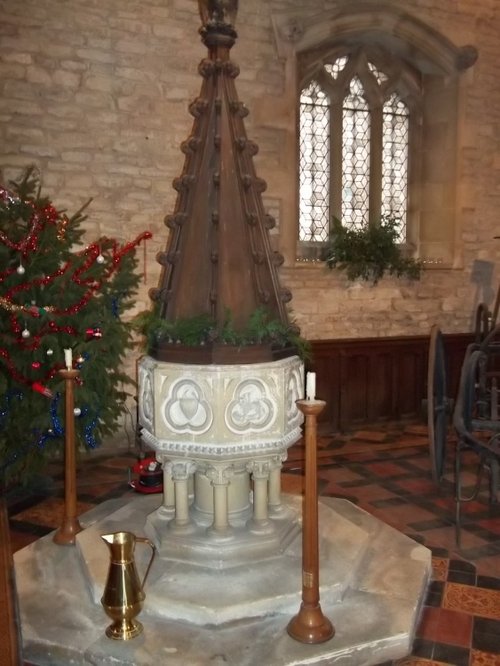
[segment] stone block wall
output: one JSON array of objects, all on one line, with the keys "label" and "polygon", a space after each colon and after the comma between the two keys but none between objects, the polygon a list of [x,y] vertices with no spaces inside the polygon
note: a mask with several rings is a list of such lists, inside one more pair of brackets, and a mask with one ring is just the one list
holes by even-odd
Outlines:
[{"label": "stone block wall", "polygon": [[[35,162],[41,169],[44,190],[58,206],[74,211],[92,196],[85,228],[89,242],[104,233],[124,241],[147,229],[154,234],[146,249],[147,278],[142,286],[136,310],[149,307],[148,288],[157,284],[160,268],[154,257],[166,245],[167,231],[162,218],[173,210],[176,194],[170,183],[182,171],[183,157],[179,147],[192,127],[187,105],[198,94],[201,84],[196,65],[206,53],[197,32],[200,24],[196,0],[45,0],[0,0],[0,166],[4,181],[18,174],[22,167]],[[282,283],[293,290],[292,315],[310,339],[426,334],[435,322],[446,332],[471,331],[475,306],[484,299],[491,305],[495,295],[500,242],[492,238],[498,234],[498,205],[500,198],[500,85],[497,74],[500,51],[500,6],[493,0],[478,3],[471,0],[407,0],[405,9],[459,45],[471,44],[479,48],[478,62],[463,75],[469,77],[460,130],[463,149],[456,170],[461,213],[457,230],[461,259],[452,270],[428,265],[420,282],[414,284],[390,278],[375,285],[346,283],[345,277],[318,264],[295,264],[289,254],[281,273]],[[290,115],[289,101],[284,99],[285,63],[278,55],[271,19],[275,13],[299,11],[314,14],[334,8],[339,4],[330,0],[293,0],[255,0],[241,3],[236,26],[240,37],[231,54],[242,70],[236,82],[240,98],[248,107],[247,132],[260,148],[255,160],[257,173],[269,183],[264,203],[278,219],[278,229],[272,240],[282,250],[286,233],[295,223],[286,213],[295,170],[284,147]]]}]

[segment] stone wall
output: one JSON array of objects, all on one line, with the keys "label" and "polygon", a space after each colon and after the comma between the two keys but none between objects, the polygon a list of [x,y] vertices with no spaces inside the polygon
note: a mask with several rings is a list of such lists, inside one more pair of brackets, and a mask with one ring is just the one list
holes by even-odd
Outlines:
[{"label": "stone wall", "polygon": [[[146,290],[157,283],[160,269],[154,255],[166,245],[167,232],[162,218],[173,209],[176,194],[170,183],[182,170],[183,157],[178,145],[189,135],[191,120],[186,106],[198,94],[201,82],[196,65],[206,53],[197,33],[200,22],[196,0],[44,0],[0,0],[0,166],[5,180],[18,174],[21,168],[33,162],[41,168],[44,190],[58,206],[73,211],[93,196],[86,227],[88,241],[104,234],[126,240],[147,229],[154,233],[146,252],[147,279],[141,289],[137,310],[150,306]],[[418,284],[386,278],[376,286],[347,283],[343,276],[318,264],[295,264],[288,253],[281,280],[293,290],[292,314],[310,339],[427,334],[432,324],[438,322],[446,333],[471,331],[474,308],[481,299],[492,303],[496,290],[496,264],[500,255],[500,241],[496,241],[500,195],[500,88],[498,77],[500,6],[493,0],[478,3],[471,0],[407,0],[404,8],[458,45],[472,44],[479,49],[478,62],[463,75],[468,77],[460,130],[463,149],[456,169],[461,213],[457,230],[461,259],[452,270],[429,265]],[[298,10],[314,13],[334,8],[338,4],[329,0],[309,0],[304,11],[304,0],[253,0],[241,3],[237,24],[239,39],[231,54],[242,70],[237,82],[239,97],[250,109],[246,130],[261,148],[256,158],[257,173],[269,183],[264,202],[280,223],[273,241],[282,250],[286,233],[295,223],[287,213],[286,203],[295,193],[291,181],[295,169],[284,149],[289,105],[283,102],[286,63],[278,57],[272,22],[273,13]],[[276,116],[270,124],[263,115],[263,109]]]}]

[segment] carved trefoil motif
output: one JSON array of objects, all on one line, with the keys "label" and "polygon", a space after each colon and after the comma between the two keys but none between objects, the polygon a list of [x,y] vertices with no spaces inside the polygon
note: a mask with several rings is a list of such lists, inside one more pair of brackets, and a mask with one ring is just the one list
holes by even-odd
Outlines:
[{"label": "carved trefoil motif", "polygon": [[200,385],[191,379],[184,378],[172,383],[168,396],[163,409],[163,413],[166,425],[175,433],[186,433],[201,434],[210,429],[213,419],[213,415],[211,407],[208,401],[204,398],[203,391]]},{"label": "carved trefoil motif", "polygon": [[247,379],[238,383],[234,389],[233,396],[226,409],[225,419],[228,429],[235,433],[252,432],[260,432],[270,428],[275,420],[277,412],[277,404],[270,394],[266,385],[258,379]]}]

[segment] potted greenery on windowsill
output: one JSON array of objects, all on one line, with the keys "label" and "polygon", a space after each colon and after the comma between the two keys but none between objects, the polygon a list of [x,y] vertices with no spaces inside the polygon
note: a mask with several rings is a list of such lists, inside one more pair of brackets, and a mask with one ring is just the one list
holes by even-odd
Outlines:
[{"label": "potted greenery on windowsill", "polygon": [[338,219],[334,219],[332,239],[330,245],[324,255],[326,263],[330,269],[336,268],[345,271],[348,280],[353,281],[360,279],[375,284],[386,274],[416,280],[420,278],[422,264],[419,260],[406,256],[398,243],[398,230],[400,223],[396,218],[383,217],[379,225],[368,225],[358,230],[346,228]]}]

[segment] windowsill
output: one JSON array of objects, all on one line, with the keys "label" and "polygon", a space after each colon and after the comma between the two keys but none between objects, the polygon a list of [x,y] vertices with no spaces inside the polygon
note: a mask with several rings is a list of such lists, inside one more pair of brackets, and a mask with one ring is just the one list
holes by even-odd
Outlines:
[{"label": "windowsill", "polygon": [[300,268],[322,267],[326,267],[326,261],[319,259],[299,258],[295,258],[293,263],[293,267]]}]

